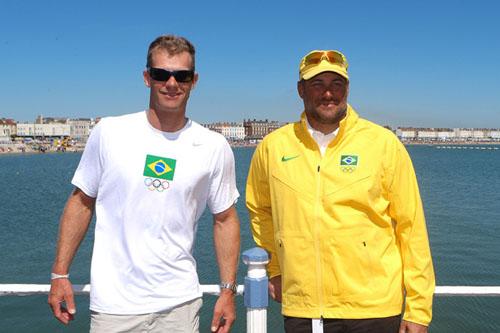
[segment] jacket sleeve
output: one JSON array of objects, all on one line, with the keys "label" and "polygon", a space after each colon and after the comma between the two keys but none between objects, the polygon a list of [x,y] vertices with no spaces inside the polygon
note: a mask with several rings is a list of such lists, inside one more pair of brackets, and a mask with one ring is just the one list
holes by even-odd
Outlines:
[{"label": "jacket sleeve", "polygon": [[402,259],[404,285],[406,294],[404,320],[428,326],[432,318],[432,305],[435,282],[434,272],[426,227],[424,214],[416,177],[411,160],[405,148],[398,140],[392,158],[392,182],[389,189],[389,195],[390,203],[389,212],[395,224],[396,235]]},{"label": "jacket sleeve", "polygon": [[280,270],[275,248],[274,231],[272,215],[269,178],[268,175],[268,160],[267,151],[264,140],[256,149],[251,162],[246,187],[246,204],[249,211],[250,218],[250,222],[254,240],[258,246],[266,250],[270,256],[270,261],[267,267],[269,278],[280,275]]}]

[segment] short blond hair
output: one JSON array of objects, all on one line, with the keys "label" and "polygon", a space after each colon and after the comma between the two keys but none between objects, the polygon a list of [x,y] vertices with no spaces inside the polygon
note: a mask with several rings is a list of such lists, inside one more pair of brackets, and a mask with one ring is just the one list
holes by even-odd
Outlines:
[{"label": "short blond hair", "polygon": [[183,52],[187,52],[191,55],[192,63],[192,69],[195,70],[195,49],[192,43],[183,37],[172,35],[163,35],[156,38],[150,45],[148,49],[147,60],[146,68],[150,68],[151,67],[153,51],[162,50],[166,51],[170,55],[175,55]]}]

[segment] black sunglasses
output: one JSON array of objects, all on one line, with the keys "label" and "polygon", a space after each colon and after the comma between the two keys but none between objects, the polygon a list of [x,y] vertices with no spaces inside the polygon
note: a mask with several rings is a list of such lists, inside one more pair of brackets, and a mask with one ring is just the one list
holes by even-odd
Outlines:
[{"label": "black sunglasses", "polygon": [[194,70],[182,70],[170,71],[160,68],[148,68],[148,71],[152,79],[156,81],[160,81],[165,82],[169,80],[172,75],[177,82],[186,83],[193,81],[194,77]]}]

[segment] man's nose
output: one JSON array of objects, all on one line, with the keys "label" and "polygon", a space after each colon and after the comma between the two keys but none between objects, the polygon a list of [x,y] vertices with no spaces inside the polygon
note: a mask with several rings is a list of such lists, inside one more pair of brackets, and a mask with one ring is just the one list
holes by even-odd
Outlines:
[{"label": "man's nose", "polygon": [[175,87],[179,84],[178,83],[173,75],[165,82],[165,86],[168,87]]},{"label": "man's nose", "polygon": [[329,88],[325,89],[325,90],[323,94],[323,98],[333,98],[333,89]]}]

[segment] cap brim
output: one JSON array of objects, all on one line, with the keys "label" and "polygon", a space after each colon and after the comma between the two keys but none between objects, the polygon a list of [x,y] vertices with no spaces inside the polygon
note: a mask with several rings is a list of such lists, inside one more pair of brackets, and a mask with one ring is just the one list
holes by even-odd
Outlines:
[{"label": "cap brim", "polygon": [[326,72],[334,72],[340,75],[346,79],[347,80],[349,80],[348,74],[344,68],[337,65],[335,65],[325,61],[324,61],[319,64],[302,73],[301,79],[308,80],[313,77],[321,73]]}]

